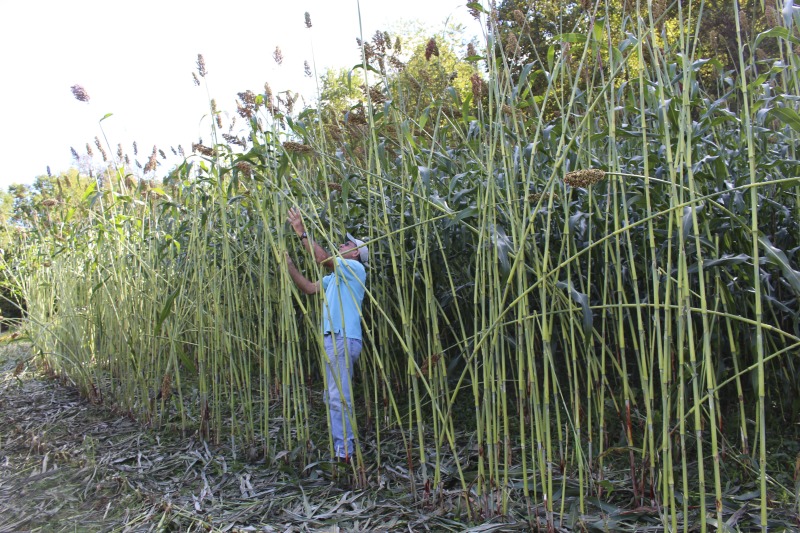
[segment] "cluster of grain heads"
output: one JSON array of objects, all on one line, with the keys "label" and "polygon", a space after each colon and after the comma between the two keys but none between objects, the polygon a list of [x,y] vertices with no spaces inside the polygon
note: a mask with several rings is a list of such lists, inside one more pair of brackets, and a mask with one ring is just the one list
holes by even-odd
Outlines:
[{"label": "cluster of grain heads", "polygon": [[598,169],[580,169],[582,170],[572,171],[566,174],[563,180],[566,185],[579,188],[586,188],[599,182],[605,179],[605,171]]}]

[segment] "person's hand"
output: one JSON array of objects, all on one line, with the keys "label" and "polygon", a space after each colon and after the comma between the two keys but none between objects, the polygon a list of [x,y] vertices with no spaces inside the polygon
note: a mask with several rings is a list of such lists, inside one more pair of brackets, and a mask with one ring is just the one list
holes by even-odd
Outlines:
[{"label": "person's hand", "polygon": [[305,232],[304,226],[301,213],[298,209],[293,207],[289,209],[287,219],[290,224],[296,232],[298,236]]},{"label": "person's hand", "polygon": [[288,252],[286,252],[285,255],[287,265],[292,266],[294,265],[293,261],[290,256]]}]

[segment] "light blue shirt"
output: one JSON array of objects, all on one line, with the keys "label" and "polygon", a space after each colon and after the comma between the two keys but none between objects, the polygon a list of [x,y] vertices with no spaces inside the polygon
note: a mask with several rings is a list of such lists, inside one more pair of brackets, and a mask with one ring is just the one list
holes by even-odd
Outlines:
[{"label": "light blue shirt", "polygon": [[336,257],[334,261],[334,272],[322,278],[322,286],[325,292],[325,299],[323,303],[323,333],[342,334],[345,338],[362,340],[361,315],[361,308],[365,292],[366,272],[364,266],[358,261]]}]

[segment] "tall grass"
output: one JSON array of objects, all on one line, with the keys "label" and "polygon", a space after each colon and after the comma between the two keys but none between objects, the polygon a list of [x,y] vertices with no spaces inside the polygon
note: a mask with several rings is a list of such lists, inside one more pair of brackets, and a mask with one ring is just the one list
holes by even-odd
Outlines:
[{"label": "tall grass", "polygon": [[[60,225],[59,235],[42,226],[23,243],[25,254],[13,268],[28,304],[27,331],[49,365],[94,398],[128,412],[142,421],[242,447],[259,446],[268,457],[309,464],[331,450],[320,399],[319,302],[297,293],[285,268],[285,252],[302,257],[301,248],[284,224],[289,207],[301,209],[313,239],[332,251],[347,231],[368,240],[372,255],[364,312],[365,347],[359,368],[356,469],[366,484],[370,465],[407,468],[410,491],[437,503],[455,486],[462,515],[475,519],[519,513],[535,523],[541,510],[549,526],[592,522],[590,509],[650,508],[666,530],[688,529],[694,522],[723,529],[734,511],[731,485],[759,478],[760,528],[767,530],[770,499],[798,499],[785,474],[789,462],[767,461],[770,429],[797,420],[800,273],[797,259],[800,186],[796,173],[797,89],[792,25],[758,37],[742,31],[737,70],[726,73],[697,55],[700,11],[674,5],[676,26],[670,30],[653,18],[650,0],[625,17],[610,17],[600,1],[582,26],[553,41],[552,53],[512,76],[506,47],[496,45],[491,13],[487,18],[487,73],[484,94],[434,93],[425,109],[411,108],[397,76],[372,76],[369,83],[388,100],[351,110],[349,124],[325,125],[312,107],[289,119],[256,100],[247,104],[250,141],[245,149],[219,141],[198,151],[158,185],[132,184],[121,166],[90,196],[92,215]],[[779,39],[785,58],[756,59],[755,49],[767,39]],[[622,514],[603,522],[610,529],[630,525]],[[303,266],[313,277],[323,274],[307,256]],[[543,92],[530,90],[536,78],[546,81]],[[698,79],[711,68],[718,84]]]}]

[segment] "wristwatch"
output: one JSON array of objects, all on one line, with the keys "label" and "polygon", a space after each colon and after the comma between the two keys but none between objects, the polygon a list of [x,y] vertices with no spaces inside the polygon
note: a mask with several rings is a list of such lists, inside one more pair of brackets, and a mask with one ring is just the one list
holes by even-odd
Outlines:
[{"label": "wristwatch", "polygon": [[307,239],[308,237],[307,232],[303,232],[299,237],[300,240]]}]

